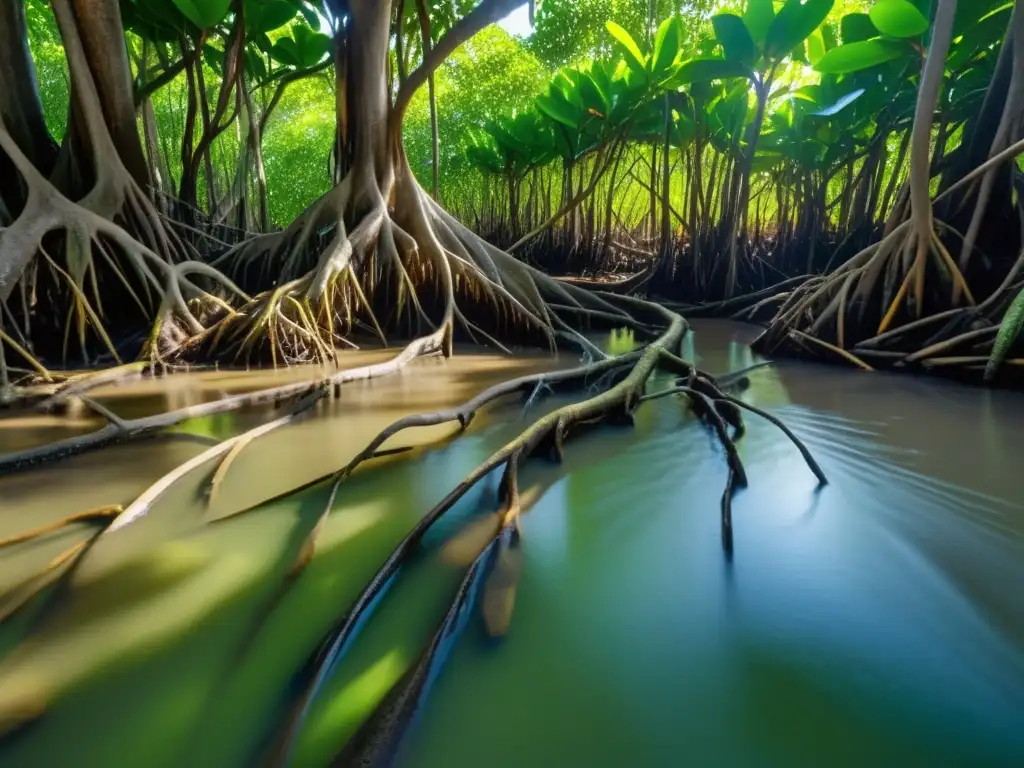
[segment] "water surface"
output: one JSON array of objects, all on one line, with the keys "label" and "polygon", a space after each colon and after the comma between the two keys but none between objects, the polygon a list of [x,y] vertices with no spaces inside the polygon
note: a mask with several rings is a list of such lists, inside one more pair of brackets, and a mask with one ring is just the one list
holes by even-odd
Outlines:
[{"label": "water surface", "polygon": [[[633,429],[608,429],[570,442],[565,466],[532,465],[522,480],[543,492],[522,522],[525,565],[510,633],[500,645],[485,641],[477,616],[469,623],[401,752],[401,766],[645,765],[800,766],[843,765],[1007,766],[1024,764],[1024,501],[1024,479],[1015,459],[1024,453],[1024,397],[920,379],[785,362],[753,374],[744,399],[783,418],[813,451],[832,483],[820,492],[795,448],[775,428],[751,415],[740,449],[751,483],[734,501],[735,557],[727,563],[720,546],[718,504],[726,473],[722,450],[676,399],[645,404]],[[281,589],[300,544],[327,499],[320,486],[228,521],[210,522],[347,462],[378,429],[399,416],[454,404],[497,380],[572,361],[463,355],[446,362],[427,359],[398,377],[356,385],[313,418],[271,435],[243,452],[213,506],[199,495],[209,473],[197,473],[138,523],[100,543],[80,568],[53,613],[36,622],[30,609],[0,628],[0,719],[43,711],[34,724],[0,745],[2,765],[254,766],[280,717],[291,677],[409,527],[472,468],[555,401],[523,410],[509,402],[455,441],[369,466],[344,485],[311,565],[285,590]],[[297,765],[324,766],[428,642],[465,569],[465,525],[495,510],[495,477],[457,506],[382,600],[316,704],[295,755]],[[203,446],[180,440],[157,440],[110,449],[0,481],[0,538],[100,504],[125,502]],[[118,412],[132,416],[302,374],[283,373],[190,375],[99,393]],[[745,346],[756,331],[744,325],[699,321],[684,345],[687,356],[712,373],[739,369],[759,360]],[[0,590],[87,535],[76,529],[0,553]],[[0,423],[0,449],[20,448],[91,426],[76,419]],[[259,415],[242,413],[186,425],[185,431],[221,436],[245,427]],[[452,432],[432,427],[388,445],[427,444]],[[630,340],[618,335],[606,343],[620,349]]]}]

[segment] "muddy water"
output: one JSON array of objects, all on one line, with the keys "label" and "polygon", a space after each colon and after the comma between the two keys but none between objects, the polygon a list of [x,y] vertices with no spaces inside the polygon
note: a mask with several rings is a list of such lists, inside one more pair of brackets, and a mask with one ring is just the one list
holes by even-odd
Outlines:
[{"label": "muddy water", "polygon": [[[719,546],[718,501],[726,475],[721,450],[675,400],[645,404],[634,430],[606,430],[572,442],[563,468],[532,467],[523,479],[541,495],[522,523],[526,562],[510,634],[500,645],[484,642],[478,619],[469,624],[401,751],[402,766],[645,765],[801,766],[842,765],[1010,766],[1024,764],[1024,589],[1024,397],[904,377],[865,374],[788,362],[755,373],[745,399],[782,417],[814,452],[832,483],[820,493],[799,455],[778,431],[752,417],[740,449],[751,482],[734,503],[735,557],[727,564]],[[350,479],[339,496],[313,561],[286,592],[280,589],[307,531],[327,500],[320,486],[235,518],[231,513],[343,464],[380,428],[398,416],[450,405],[500,379],[556,364],[542,357],[518,362],[465,354],[446,363],[429,359],[400,377],[353,386],[319,415],[270,436],[241,454],[214,503],[202,499],[203,472],[162,500],[145,519],[99,542],[47,616],[30,608],[0,627],[0,721],[34,723],[0,744],[0,765],[249,766],[271,738],[291,676],[408,528],[472,468],[552,402],[523,413],[521,402],[498,409],[457,440],[380,462]],[[493,511],[495,478],[457,507],[378,605],[317,702],[295,753],[295,765],[324,766],[426,644],[471,557],[473,519]],[[180,437],[120,446],[0,482],[0,539],[93,506],[125,502],[204,446]],[[172,407],[301,374],[196,375],[101,392],[97,398],[126,416]],[[745,346],[754,332],[745,326],[704,321],[686,341],[686,354],[710,372],[734,371],[755,361]],[[88,535],[84,527],[0,551],[0,589],[7,589]],[[81,415],[64,420],[0,422],[0,450],[16,449],[91,427]],[[260,416],[243,413],[185,425],[182,431],[209,436],[231,435]],[[389,445],[425,445],[449,434],[441,427],[394,439]]]}]

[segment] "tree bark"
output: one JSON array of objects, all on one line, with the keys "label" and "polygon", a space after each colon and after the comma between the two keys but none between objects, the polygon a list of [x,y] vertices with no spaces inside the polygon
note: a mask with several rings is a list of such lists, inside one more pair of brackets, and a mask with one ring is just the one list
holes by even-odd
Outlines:
[{"label": "tree bark", "polygon": [[148,189],[150,182],[146,161],[137,125],[131,72],[119,7],[117,0],[72,0],[71,4],[76,27],[88,60],[89,68],[98,93],[105,123],[124,166],[142,189]]},{"label": "tree bark", "polygon": [[[434,75],[432,72],[427,80],[432,137],[432,195],[439,203],[439,136],[436,95]],[[425,5],[425,0],[417,0],[417,11],[421,29],[424,58],[428,55],[432,47],[432,34],[430,18]]]}]

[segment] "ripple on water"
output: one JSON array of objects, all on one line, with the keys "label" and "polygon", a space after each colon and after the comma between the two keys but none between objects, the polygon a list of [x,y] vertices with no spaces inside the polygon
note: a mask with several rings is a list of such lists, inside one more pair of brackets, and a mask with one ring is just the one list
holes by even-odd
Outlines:
[{"label": "ripple on water", "polygon": [[[1024,574],[1024,493],[1009,456],[1024,453],[1024,400],[943,385],[790,363],[756,372],[744,398],[782,418],[815,454],[832,483],[820,491],[797,451],[773,426],[751,414],[740,450],[751,481],[734,503],[735,559],[726,564],[720,549],[719,501],[726,474],[721,448],[675,399],[660,400],[642,408],[635,429],[610,429],[572,442],[563,468],[532,464],[522,479],[544,491],[522,522],[525,565],[510,634],[499,646],[484,642],[478,621],[470,623],[402,750],[400,763],[411,768],[548,765],[857,766],[999,766],[1024,764]],[[0,664],[0,684],[45,673],[49,692],[58,692],[62,667],[77,685],[34,730],[0,752],[2,765],[111,765],[131,754],[135,764],[246,766],[280,714],[278,704],[292,672],[408,527],[470,469],[522,426],[520,407],[509,405],[453,443],[357,476],[339,498],[322,552],[255,636],[248,637],[253,618],[287,566],[286,543],[324,500],[322,488],[214,532],[197,533],[201,510],[164,532],[197,537],[219,567],[240,560],[237,583],[203,570],[176,599],[137,601],[104,618],[118,642],[89,656],[74,638],[106,645],[82,611],[72,626],[36,635],[19,672],[9,657]],[[439,550],[468,524],[493,512],[495,483],[465,499],[388,592],[339,665],[297,753],[302,765],[322,765],[417,655],[448,603],[461,572]],[[361,388],[326,418],[240,459],[237,491],[242,497],[323,468],[404,408],[432,408],[487,385],[503,371],[490,359],[482,372],[460,358],[430,371],[422,388],[385,380]],[[759,362],[744,346],[752,332],[736,324],[696,323],[685,353],[716,373]],[[174,623],[176,638],[164,631],[162,643],[112,665],[112,654],[133,649],[132,622]],[[19,484],[19,496],[44,511],[44,491],[33,497]],[[90,463],[97,499],[104,479]],[[187,610],[202,597],[209,610]]]}]

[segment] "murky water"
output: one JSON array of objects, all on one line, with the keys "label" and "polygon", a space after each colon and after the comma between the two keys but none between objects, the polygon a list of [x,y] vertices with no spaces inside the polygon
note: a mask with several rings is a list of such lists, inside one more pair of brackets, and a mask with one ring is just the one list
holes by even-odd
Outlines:
[{"label": "murky water", "polygon": [[[510,633],[501,644],[485,642],[476,617],[463,634],[401,750],[401,766],[647,765],[766,766],[1008,766],[1024,764],[1024,589],[1024,396],[955,387],[946,383],[785,362],[754,374],[745,399],[782,417],[813,451],[832,483],[820,492],[796,450],[775,428],[751,416],[740,449],[751,483],[734,502],[735,556],[728,564],[720,548],[718,504],[726,473],[722,451],[676,400],[643,405],[635,429],[605,430],[571,442],[564,467],[531,466],[522,480],[543,492],[522,522],[525,565]],[[381,428],[398,416],[454,404],[496,381],[556,364],[542,357],[520,361],[464,355],[446,363],[428,359],[399,377],[353,386],[320,415],[271,435],[242,453],[213,505],[202,500],[203,472],[160,502],[144,520],[98,543],[48,616],[29,609],[0,627],[0,723],[42,713],[33,724],[0,744],[0,765],[254,766],[279,720],[291,676],[408,529],[474,466],[553,402],[522,414],[520,402],[496,409],[460,439],[368,466],[344,485],[311,564],[283,595],[280,587],[327,495],[320,486],[227,521],[211,522],[345,463]],[[385,596],[316,703],[295,754],[295,765],[324,766],[423,648],[441,618],[467,563],[460,533],[472,517],[493,512],[496,477],[454,509]],[[164,439],[117,447],[0,481],[0,538],[99,505],[125,502],[204,446]],[[298,373],[188,376],[101,393],[104,403],[133,416]],[[702,322],[686,342],[689,356],[712,373],[736,370],[756,361],[745,347],[754,331],[731,323]],[[86,536],[85,527],[0,551],[0,590],[8,588]],[[80,419],[0,423],[0,450],[9,450],[90,428]],[[229,435],[256,418],[242,413],[186,426],[194,434]],[[452,431],[436,427],[394,439],[389,445],[426,444]]]}]

